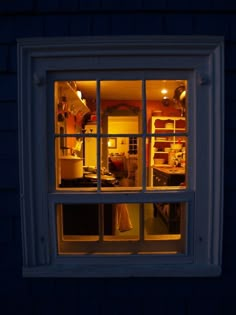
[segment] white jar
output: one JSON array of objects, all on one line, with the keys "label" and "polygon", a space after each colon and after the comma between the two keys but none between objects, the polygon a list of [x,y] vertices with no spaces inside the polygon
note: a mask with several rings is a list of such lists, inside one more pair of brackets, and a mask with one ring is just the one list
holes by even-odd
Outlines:
[{"label": "white jar", "polygon": [[174,166],[175,161],[176,157],[176,151],[171,149],[168,155],[168,164],[172,166]]}]

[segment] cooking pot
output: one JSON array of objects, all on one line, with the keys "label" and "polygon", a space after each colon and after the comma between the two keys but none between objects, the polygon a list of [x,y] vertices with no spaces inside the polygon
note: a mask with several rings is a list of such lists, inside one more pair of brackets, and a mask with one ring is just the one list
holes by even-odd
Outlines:
[{"label": "cooking pot", "polygon": [[78,157],[72,156],[66,156],[60,158],[61,164],[61,178],[66,179],[79,178],[83,177],[83,159]]}]

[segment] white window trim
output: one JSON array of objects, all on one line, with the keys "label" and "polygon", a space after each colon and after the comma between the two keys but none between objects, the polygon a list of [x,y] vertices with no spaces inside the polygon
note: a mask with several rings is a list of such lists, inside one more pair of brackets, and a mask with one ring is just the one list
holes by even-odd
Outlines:
[{"label": "white window trim", "polygon": [[[19,101],[19,133],[20,189],[22,226],[23,264],[23,275],[27,277],[128,277],[133,276],[138,277],[217,276],[221,274],[222,237],[223,219],[223,160],[224,100],[223,81],[224,77],[223,54],[224,45],[222,37],[176,37],[139,36],[135,37],[45,38],[18,39],[18,79]],[[52,199],[56,201],[57,193],[47,194],[53,191],[48,176],[47,168],[54,160],[47,160],[48,150],[45,140],[49,132],[53,132],[47,124],[47,117],[53,114],[47,111],[47,103],[51,93],[47,87],[49,74],[58,71],[72,71],[76,68],[83,70],[114,70],[125,69],[134,70],[139,66],[140,71],[150,70],[169,71],[175,70],[191,72],[192,82],[189,103],[193,107],[190,111],[192,116],[192,128],[189,136],[197,141],[189,153],[192,167],[188,172],[192,175],[189,179],[190,190],[185,195],[189,194],[189,201],[193,190],[195,194],[194,205],[195,211],[192,218],[192,236],[189,240],[189,249],[187,255],[140,255],[120,256],[66,257],[57,256],[56,247],[56,230]],[[69,197],[76,202],[76,194],[71,193]],[[137,66],[137,59],[143,61]]]}]

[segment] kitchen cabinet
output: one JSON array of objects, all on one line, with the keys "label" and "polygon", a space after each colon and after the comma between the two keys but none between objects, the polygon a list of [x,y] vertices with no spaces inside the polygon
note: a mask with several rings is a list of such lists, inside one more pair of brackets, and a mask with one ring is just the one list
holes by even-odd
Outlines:
[{"label": "kitchen cabinet", "polygon": [[156,165],[157,167],[162,158],[163,160],[163,164],[171,164],[171,158],[172,148],[172,144],[176,144],[180,142],[183,147],[185,147],[185,138],[180,134],[186,132],[186,121],[185,117],[179,116],[180,117],[164,116],[151,116],[151,134],[155,133],[156,136],[151,137],[150,146],[150,186],[154,186],[153,179],[153,166]]},{"label": "kitchen cabinet", "polygon": [[[181,206],[181,203],[153,203],[154,211],[154,217],[160,216],[167,226],[168,230],[168,233],[172,234],[176,234],[180,233]],[[185,180],[185,175],[183,169],[173,168],[157,168],[153,167],[153,186],[178,186],[182,184]]]}]

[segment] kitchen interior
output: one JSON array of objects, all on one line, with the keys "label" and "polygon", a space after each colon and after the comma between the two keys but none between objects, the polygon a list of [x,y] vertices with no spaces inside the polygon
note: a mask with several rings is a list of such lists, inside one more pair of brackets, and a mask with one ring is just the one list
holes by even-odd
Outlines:
[{"label": "kitchen interior", "polygon": [[[138,191],[141,187],[145,176],[146,189],[154,190],[181,189],[186,188],[187,126],[186,122],[187,110],[187,80],[145,80],[145,104],[142,93],[143,89],[141,80],[108,80],[100,81],[99,89],[96,80],[79,80],[77,81],[56,81],[54,89],[55,109],[55,149],[56,185],[58,190],[69,189],[84,191],[101,189],[108,190],[133,190]],[[181,214],[185,213],[186,203],[152,203],[144,205],[144,216],[146,235],[146,239],[152,239],[153,235],[164,234],[179,234],[181,227]],[[109,235],[124,236],[129,239],[139,239],[140,204],[114,204],[104,208],[104,233],[109,239]],[[83,204],[83,217],[78,217],[78,205],[63,205],[64,235],[98,235],[99,205]],[[85,231],[77,226],[91,225],[91,214],[94,218],[95,227]],[[144,127],[146,136],[145,141],[142,136]],[[143,106],[145,106],[145,119],[143,115]],[[145,153],[145,170],[143,161]],[[86,219],[84,212],[89,213]],[[82,224],[74,224],[78,220]],[[159,224],[154,224],[157,219]]]}]

